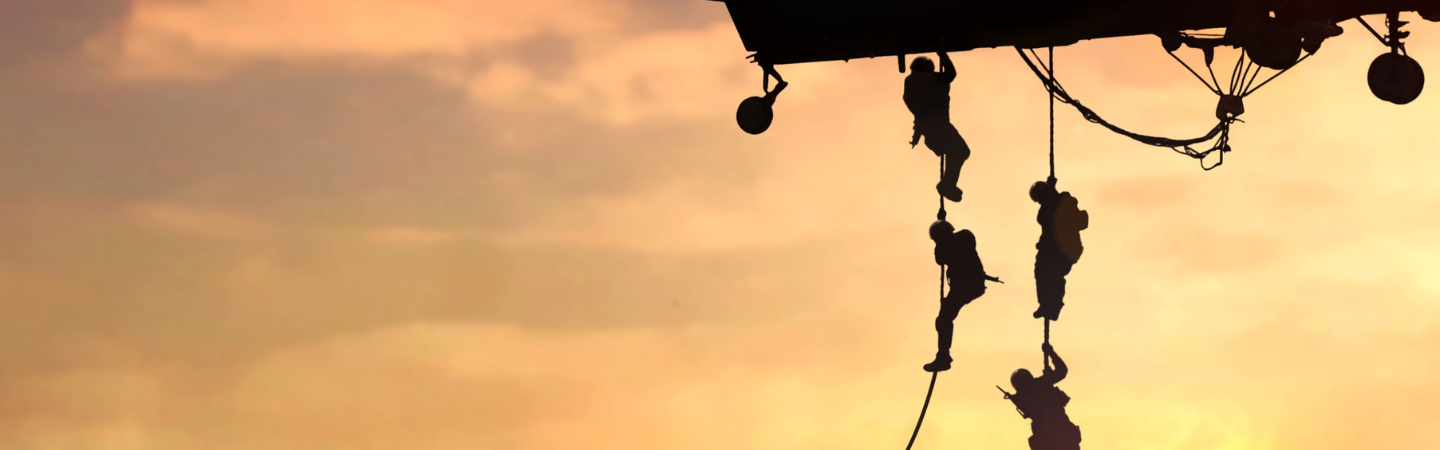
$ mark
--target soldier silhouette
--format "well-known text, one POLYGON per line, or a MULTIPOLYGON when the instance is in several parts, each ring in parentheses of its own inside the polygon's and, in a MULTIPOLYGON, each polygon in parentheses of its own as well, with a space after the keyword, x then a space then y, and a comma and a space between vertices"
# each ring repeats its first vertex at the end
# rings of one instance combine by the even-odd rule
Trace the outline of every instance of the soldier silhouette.
POLYGON ((956 231, 950 223, 941 220, 932 224, 929 230, 930 237, 936 243, 934 252, 936 263, 943 266, 948 266, 946 272, 950 288, 948 293, 942 298, 940 311, 935 320, 935 326, 938 336, 938 350, 934 361, 923 366, 925 370, 931 372, 949 370, 952 360, 949 351, 952 342, 953 330, 953 322, 961 308, 983 295, 986 291, 985 280, 1000 282, 999 279, 986 274, 976 248, 977 244, 974 234, 969 230, 956 231))
POLYGON ((1028 439, 1031 450, 1078 450, 1081 439, 1080 428, 1071 422, 1064 409, 1071 398, 1055 385, 1066 377, 1068 368, 1049 343, 1044 343, 1041 350, 1048 356, 1042 377, 1036 378, 1026 369, 1019 369, 1012 373, 1010 381, 1016 393, 1005 393, 1006 398, 1012 401, 1022 416, 1032 421, 1032 436, 1028 439), (1048 362, 1053 361, 1055 366, 1053 371, 1048 362))
POLYGON ((942 70, 937 73, 933 62, 927 57, 917 57, 910 65, 911 74, 906 77, 903 98, 907 108, 915 115, 911 144, 912 148, 918 144, 923 135, 926 146, 938 156, 945 156, 945 166, 937 190, 945 199, 960 203, 963 192, 958 186, 958 179, 961 168, 971 152, 967 144, 950 121, 949 113, 950 99, 950 86, 956 77, 955 69, 947 54, 943 50, 938 52, 942 70))
POLYGON ((1088 228, 1088 212, 1079 209, 1077 200, 1067 192, 1057 192, 1055 178, 1051 177, 1043 182, 1036 182, 1030 189, 1029 194, 1032 200, 1040 204, 1037 220, 1043 230, 1036 245, 1037 253, 1034 272, 1039 306, 1033 314, 1035 318, 1044 317, 1049 320, 1057 320, 1064 305, 1066 277, 1083 252, 1083 246, 1080 240, 1079 232, 1088 228))

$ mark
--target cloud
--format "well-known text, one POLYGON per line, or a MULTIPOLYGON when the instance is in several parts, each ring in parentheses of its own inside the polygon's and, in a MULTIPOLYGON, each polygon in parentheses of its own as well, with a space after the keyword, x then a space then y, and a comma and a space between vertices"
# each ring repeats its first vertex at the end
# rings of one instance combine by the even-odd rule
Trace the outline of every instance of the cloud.
POLYGON ((621 124, 675 117, 725 117, 737 100, 755 91, 738 38, 719 4, 674 5, 652 2, 508 3, 497 6, 448 1, 405 3, 365 1, 338 7, 319 1, 299 5, 275 1, 230 0, 201 2, 148 1, 139 3, 123 28, 94 38, 89 45, 90 55, 109 64, 122 79, 215 79, 257 64, 320 60, 340 64, 381 64, 405 67, 465 89, 476 102, 505 110, 565 109, 607 122, 621 124))
POLYGON ((499 60, 466 82, 470 93, 476 101, 507 109, 527 109, 527 102, 556 105, 574 111, 582 111, 588 117, 615 124, 662 121, 680 117, 722 118, 730 115, 737 98, 760 94, 755 81, 760 73, 744 60, 738 38, 729 23, 719 23, 703 29, 658 32, 624 40, 601 51, 583 51, 574 66, 565 68, 563 75, 538 73, 516 62, 499 60))
POLYGON ((127 0, 61 0, 38 2, 22 0, 0 0, 0 39, 0 60, 4 60, 13 72, 16 66, 50 60, 77 52, 88 39, 107 30, 123 21, 131 11, 131 2, 127 0))
POLYGON ((130 215, 139 223, 165 231, 204 238, 243 242, 264 239, 270 231, 265 225, 252 219, 218 211, 206 211, 175 205, 151 203, 140 203, 127 208, 130 215))
MULTIPOLYGON (((627 3, 614 25, 580 7, 552 17, 520 11, 505 17, 525 27, 464 30, 475 5, 359 3, 352 12, 320 4, 146 3, 129 27, 92 41, 92 51, 149 48, 156 60, 216 70, 202 78, 173 78, 172 66, 138 79, 44 70, 4 74, 0 124, 0 346, 9 362, 0 370, 0 447, 9 448, 598 448, 872 448, 907 440, 926 379, 917 368, 933 354, 936 275, 924 229, 934 219, 936 158, 903 145, 910 127, 891 59, 788 68, 775 127, 758 138, 738 132, 728 114, 757 86, 716 3, 627 3), (674 19, 631 29, 646 13, 674 19), (367 20, 351 30, 327 14, 367 20)), ((1092 214, 1085 259, 1072 274, 1069 307, 1051 335, 1075 370, 1065 386, 1090 446, 1182 448, 1429 444, 1426 380, 1434 378, 1434 248, 1427 242, 1439 192, 1426 179, 1434 137, 1420 132, 1434 107, 1423 98, 1404 111, 1376 104, 1362 88, 1315 91, 1353 76, 1339 56, 1277 82, 1252 102, 1226 167, 1203 173, 1188 159, 1103 133, 1061 107, 1056 174, 1092 214), (1417 393, 1401 400, 1366 383, 1417 393)), ((1026 425, 990 387, 1018 367, 1037 369, 1040 334, 1029 277, 1037 228, 1024 188, 1046 174, 1045 97, 1008 49, 957 54, 967 84, 954 90, 956 122, 975 150, 962 178, 967 201, 948 207, 952 221, 976 232, 987 269, 1007 280, 961 312, 956 340, 957 369, 943 375, 916 447, 1025 448, 1026 425)), ((1191 87, 1116 82, 1097 65, 1061 64, 1070 89, 1140 130, 1178 133, 1209 125, 1213 99, 1191 87)), ((1061 53, 1075 62, 1104 55, 1094 42, 1061 53)))
POLYGON ((222 0, 198 2, 139 1, 127 24, 126 51, 183 46, 205 53, 235 58, 328 56, 345 54, 378 57, 396 57, 419 54, 461 54, 471 49, 493 47, 549 33, 563 33, 570 36, 614 32, 618 16, 624 12, 624 5, 601 2, 566 2, 481 3, 438 0, 399 3, 369 0, 345 3, 342 7, 326 2, 297 3, 261 0, 222 0))

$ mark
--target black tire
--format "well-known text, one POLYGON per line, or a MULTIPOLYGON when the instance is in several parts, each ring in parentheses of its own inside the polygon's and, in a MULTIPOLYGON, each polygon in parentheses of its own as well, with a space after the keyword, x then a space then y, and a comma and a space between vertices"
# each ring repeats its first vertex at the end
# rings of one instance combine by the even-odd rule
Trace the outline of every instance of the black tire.
POLYGON ((736 114, 737 123, 744 132, 757 136, 767 130, 773 119, 772 105, 764 98, 756 96, 752 96, 741 102, 736 114))
POLYGON ((1367 81, 1372 92, 1377 98, 1399 105, 1407 104, 1418 98, 1423 89, 1424 81, 1423 70, 1416 60, 1405 55, 1394 53, 1386 53, 1377 57, 1370 66, 1367 76, 1367 81))

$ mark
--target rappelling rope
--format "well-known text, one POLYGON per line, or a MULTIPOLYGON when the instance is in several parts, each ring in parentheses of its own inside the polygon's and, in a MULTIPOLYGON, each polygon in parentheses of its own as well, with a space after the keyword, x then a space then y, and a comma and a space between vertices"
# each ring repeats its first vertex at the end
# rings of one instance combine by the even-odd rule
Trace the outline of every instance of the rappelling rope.
MULTIPOLYGON (((1049 97, 1049 106, 1050 110, 1049 123, 1049 152, 1050 180, 1055 180, 1055 138, 1054 134, 1055 124, 1054 108, 1056 97, 1053 93, 1049 97)), ((1054 70, 1055 66, 1053 58, 1054 54, 1054 48, 1049 46, 1047 54, 1048 63, 1046 69, 1049 80, 1054 80, 1054 70)), ((1049 341, 1050 321, 1048 317, 1044 319, 1044 341, 1047 345, 1049 341)), ((1048 367, 1049 363, 1048 354, 1042 354, 1043 360, 1042 367, 1048 367)))
MULTIPOLYGON (((1049 153, 1050 175, 1051 180, 1055 178, 1055 161, 1054 157, 1055 153, 1055 136, 1054 132, 1055 128, 1055 121, 1054 110, 1055 96, 1050 94, 1049 111, 1049 141, 1050 149, 1049 153)), ((1049 60, 1047 68, 1048 79, 1053 80, 1054 74, 1053 47, 1049 47, 1047 55, 1049 60)))
MULTIPOLYGON (((937 220, 942 221, 946 219, 945 204, 945 199, 943 195, 939 195, 939 210, 937 214, 937 220)), ((944 180, 944 176, 946 160, 945 155, 942 153, 940 161, 940 177, 942 184, 944 180)))
POLYGON ((939 372, 932 372, 932 378, 930 382, 925 401, 915 428, 905 450, 910 450, 915 440, 922 423, 932 395, 934 386, 939 372))
MULTIPOLYGON (((1050 325, 1050 321, 1048 318, 1044 318, 1044 343, 1049 345, 1050 325)), ((1049 357, 1048 353, 1043 355, 1042 367, 1049 367, 1049 357)))
MULTIPOLYGON (((932 375, 920 415, 911 437, 905 449, 910 450, 916 438, 921 427, 932 396, 935 383, 938 377, 939 371, 934 371, 932 375)), ((945 294, 945 266, 941 264, 939 293, 942 302, 945 294)), ((937 216, 937 220, 942 221, 946 220, 945 201, 943 195, 940 195, 939 203, 940 207, 937 216)), ((942 153, 941 158, 940 170, 942 179, 943 179, 946 160, 942 153)))

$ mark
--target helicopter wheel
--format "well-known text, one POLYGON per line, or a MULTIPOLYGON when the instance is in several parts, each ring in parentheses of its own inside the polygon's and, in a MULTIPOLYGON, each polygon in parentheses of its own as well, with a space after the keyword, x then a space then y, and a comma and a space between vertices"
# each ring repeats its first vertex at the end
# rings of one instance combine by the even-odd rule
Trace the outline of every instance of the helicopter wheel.
POLYGON ((1370 66, 1367 79, 1371 91, 1378 98, 1399 105, 1403 105, 1409 103, 1418 97, 1423 89, 1424 81, 1423 69, 1412 57, 1398 53, 1385 53, 1376 58, 1370 66))
POLYGON ((773 119, 773 111, 771 102, 764 98, 757 96, 752 96, 741 102, 736 114, 736 120, 741 129, 750 134, 757 135, 767 130, 773 119))

